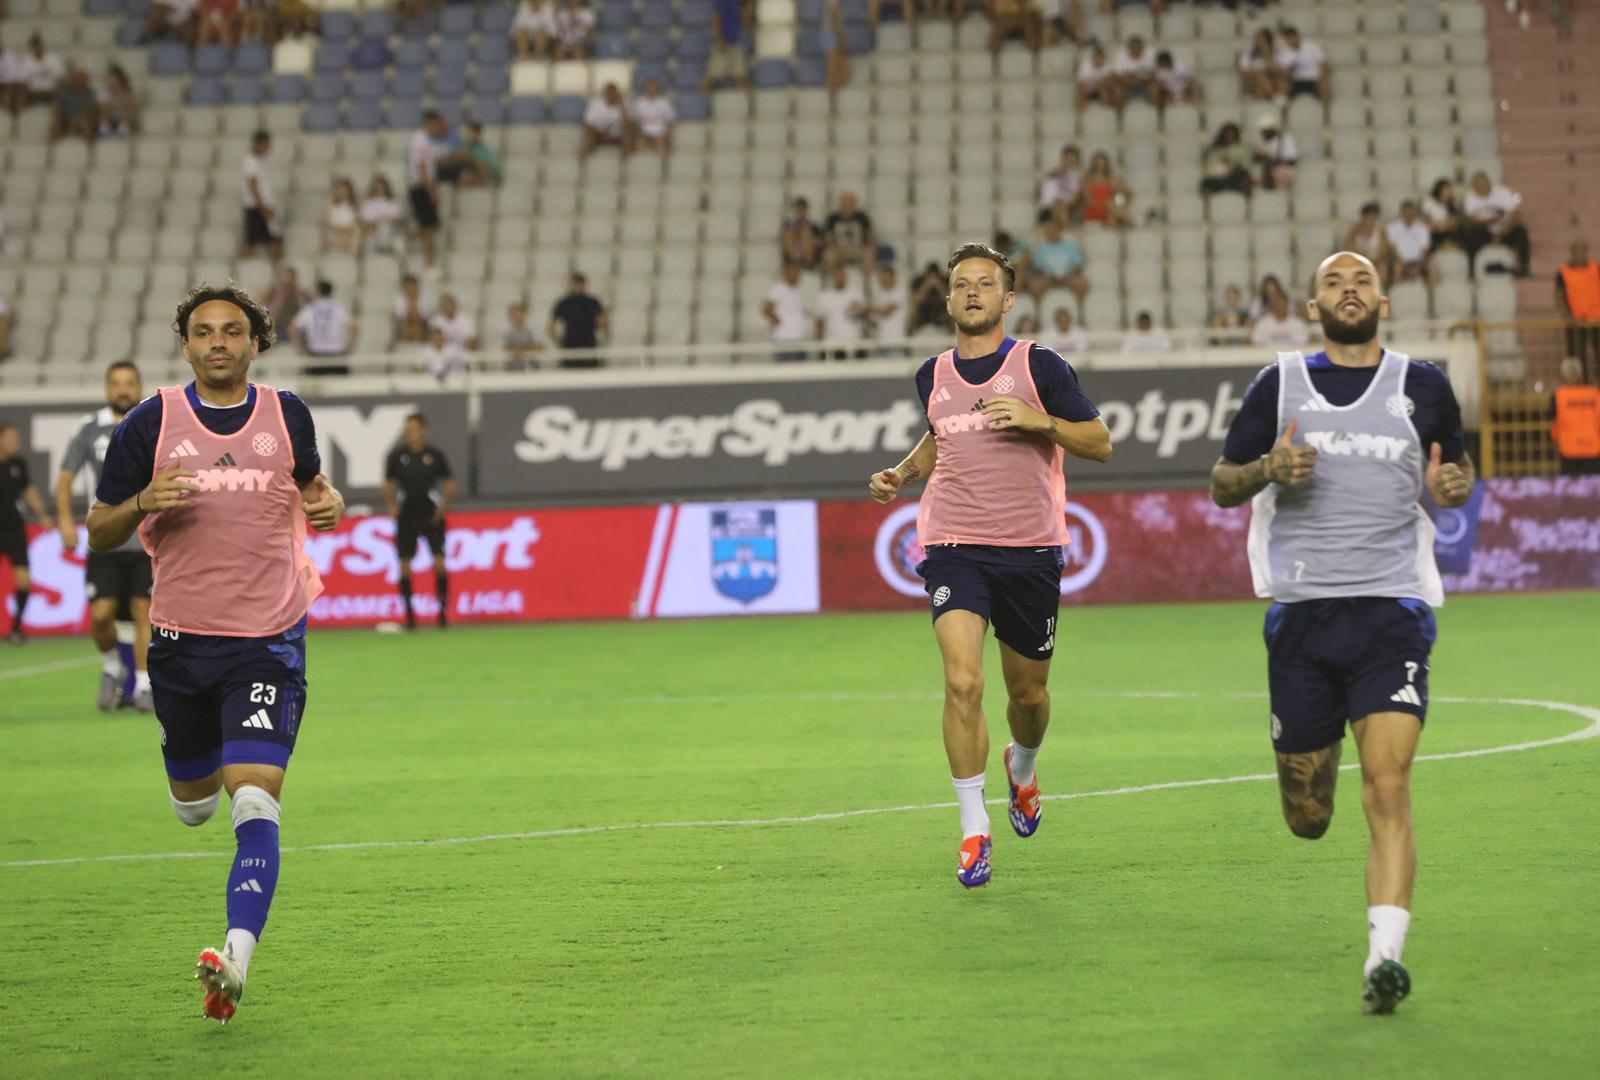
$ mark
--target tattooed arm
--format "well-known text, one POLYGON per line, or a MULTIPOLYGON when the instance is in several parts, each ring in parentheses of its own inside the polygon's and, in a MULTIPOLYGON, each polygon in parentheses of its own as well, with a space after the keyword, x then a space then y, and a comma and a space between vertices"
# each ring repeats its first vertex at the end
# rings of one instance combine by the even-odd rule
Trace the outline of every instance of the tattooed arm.
POLYGON ((875 500, 882 504, 886 504, 894 499, 903 485, 928 479, 935 467, 937 458, 937 444, 932 432, 927 432, 907 457, 896 468, 883 470, 873 475, 869 483, 869 492, 875 500))

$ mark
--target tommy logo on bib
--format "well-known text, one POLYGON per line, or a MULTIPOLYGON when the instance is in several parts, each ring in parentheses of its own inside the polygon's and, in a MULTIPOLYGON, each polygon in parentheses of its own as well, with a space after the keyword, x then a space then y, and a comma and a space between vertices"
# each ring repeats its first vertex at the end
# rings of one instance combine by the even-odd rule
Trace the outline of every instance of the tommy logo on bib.
POLYGON ((1316 448, 1320 453, 1337 456, 1356 456, 1381 460, 1398 461, 1411 444, 1410 440, 1397 437, 1352 432, 1310 431, 1303 436, 1306 444, 1316 448))
POLYGON ((197 469, 193 483, 202 492, 223 491, 264 492, 268 490, 274 474, 272 470, 264 469, 220 468, 197 469))

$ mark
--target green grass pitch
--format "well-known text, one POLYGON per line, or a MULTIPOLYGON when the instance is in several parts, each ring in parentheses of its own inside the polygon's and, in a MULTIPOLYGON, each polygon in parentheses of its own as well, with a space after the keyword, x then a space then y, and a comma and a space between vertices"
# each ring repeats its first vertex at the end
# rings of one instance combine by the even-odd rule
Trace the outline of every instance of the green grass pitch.
MULTIPOLYGON (((8 1076, 946 1076, 1006 1073, 1103 1077, 1589 1076, 1600 1053, 1600 739, 1418 764, 1413 775, 1421 866, 1408 953, 1415 993, 1392 1019, 1359 1016, 1365 834, 1356 775, 1345 772, 1332 830, 1316 844, 1293 839, 1281 823, 1274 784, 1255 780, 1117 794, 1112 789, 1271 772, 1264 687, 1259 605, 1069 609, 1056 655, 1053 723, 1039 772, 1049 801, 1039 835, 1018 841, 997 807, 994 882, 970 894, 953 879, 959 832, 951 797, 938 731, 940 668, 924 615, 464 628, 394 638, 346 631, 311 635, 311 702, 285 789, 284 862, 275 906, 237 1019, 225 1029, 201 1020, 191 964, 202 945, 221 944, 230 837, 225 810, 205 828, 185 829, 169 810, 152 719, 96 713, 88 644, 40 640, 0 654, 0 1074, 8 1076), (753 821, 898 807, 894 811, 760 826, 753 821)), ((1551 739, 1593 724, 1577 713, 1503 702, 1522 697, 1600 708, 1600 673, 1592 661, 1600 594, 1452 599, 1442 612, 1431 689, 1436 700, 1421 752, 1437 754, 1551 739)), ((1002 796, 1003 690, 990 652, 991 797, 1002 796)))

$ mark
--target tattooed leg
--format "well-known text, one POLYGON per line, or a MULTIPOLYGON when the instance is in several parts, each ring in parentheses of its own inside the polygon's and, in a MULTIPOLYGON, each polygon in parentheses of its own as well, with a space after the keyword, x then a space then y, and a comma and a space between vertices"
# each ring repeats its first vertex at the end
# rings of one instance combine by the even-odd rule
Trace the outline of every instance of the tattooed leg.
POLYGON ((1342 747, 1341 742, 1319 750, 1303 753, 1277 753, 1277 759, 1283 814, 1290 829, 1297 836, 1307 839, 1318 839, 1327 831, 1333 811, 1333 801, 1342 747))

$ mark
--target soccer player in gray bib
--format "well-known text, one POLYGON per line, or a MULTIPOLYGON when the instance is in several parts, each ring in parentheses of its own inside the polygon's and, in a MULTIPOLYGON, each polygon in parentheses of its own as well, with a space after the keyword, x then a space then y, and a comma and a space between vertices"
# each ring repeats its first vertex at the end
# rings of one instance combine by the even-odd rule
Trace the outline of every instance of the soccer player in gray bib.
POLYGON ((1433 610, 1445 600, 1433 553, 1434 528, 1418 501, 1424 487, 1441 507, 1464 505, 1474 486, 1474 468, 1465 451, 1459 409, 1447 379, 1439 369, 1382 348, 1376 334, 1388 307, 1374 265, 1362 255, 1343 251, 1323 261, 1314 279, 1307 314, 1323 326, 1325 345, 1319 354, 1281 353, 1250 387, 1211 476, 1212 499, 1222 508, 1253 502, 1248 552, 1256 593, 1274 600, 1266 616, 1271 735, 1276 753, 1284 817, 1296 836, 1317 840, 1329 827, 1346 721, 1350 724, 1360 757, 1363 805, 1372 834, 1366 872, 1369 949, 1364 970, 1363 1011, 1388 1014, 1410 991, 1410 977, 1400 962, 1409 921, 1416 857, 1410 809, 1409 771, 1426 715, 1428 660, 1436 632, 1433 610))

